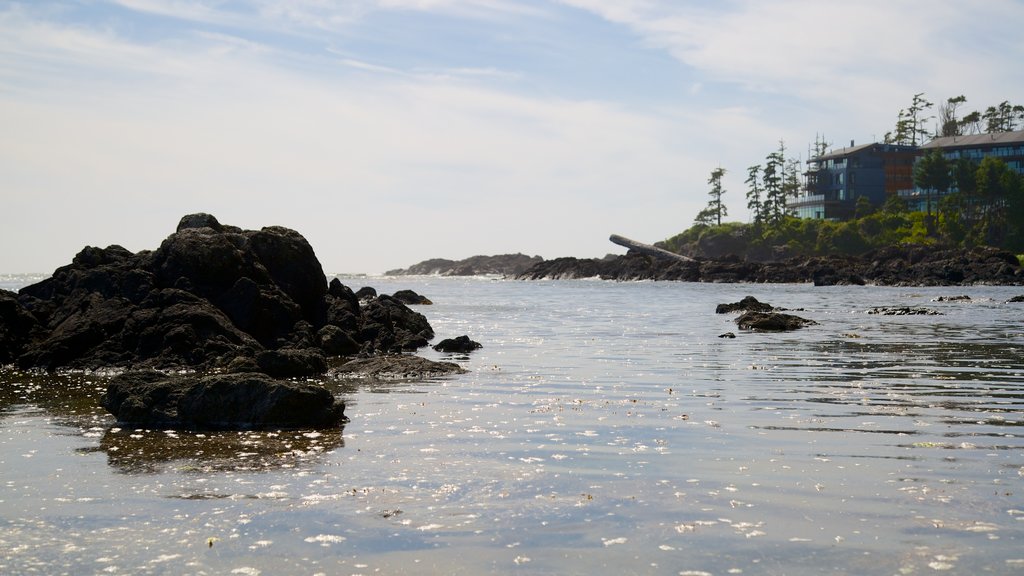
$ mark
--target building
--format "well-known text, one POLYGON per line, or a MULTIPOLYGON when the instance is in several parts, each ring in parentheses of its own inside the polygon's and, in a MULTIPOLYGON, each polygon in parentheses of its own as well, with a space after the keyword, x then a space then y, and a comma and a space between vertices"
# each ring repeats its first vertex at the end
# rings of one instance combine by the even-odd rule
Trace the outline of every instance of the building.
MULTIPOLYGON (((988 133, 936 138, 919 148, 919 157, 935 149, 939 149, 950 162, 955 162, 965 157, 979 164, 984 157, 993 156, 999 158, 1006 162, 1009 168, 1024 176, 1024 130, 1010 132, 988 133)), ((925 211, 927 207, 927 191, 916 188, 912 184, 899 192, 900 196, 906 201, 911 211, 925 211)), ((936 197, 932 191, 931 202, 935 202, 942 197, 936 197)), ((955 186, 944 193, 949 194, 957 191, 955 186)))
POLYGON ((788 209, 798 217, 834 220, 845 220, 853 217, 858 199, 864 196, 876 207, 881 206, 889 196, 896 195, 899 191, 913 188, 913 165, 918 148, 914 146, 878 143, 854 146, 852 141, 851 146, 813 158, 808 163, 808 169, 806 173, 805 194, 788 203, 788 209))

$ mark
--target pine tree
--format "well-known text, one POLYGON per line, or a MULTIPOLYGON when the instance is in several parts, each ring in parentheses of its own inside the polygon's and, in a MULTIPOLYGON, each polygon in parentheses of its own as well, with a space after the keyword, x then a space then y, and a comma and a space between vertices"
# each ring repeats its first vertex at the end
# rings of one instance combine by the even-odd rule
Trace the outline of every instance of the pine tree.
POLYGON ((746 195, 747 201, 747 208, 753 216, 753 222, 756 227, 761 225, 764 219, 762 201, 762 189, 759 178, 761 169, 761 165, 748 166, 748 177, 745 182, 748 186, 748 190, 746 195))

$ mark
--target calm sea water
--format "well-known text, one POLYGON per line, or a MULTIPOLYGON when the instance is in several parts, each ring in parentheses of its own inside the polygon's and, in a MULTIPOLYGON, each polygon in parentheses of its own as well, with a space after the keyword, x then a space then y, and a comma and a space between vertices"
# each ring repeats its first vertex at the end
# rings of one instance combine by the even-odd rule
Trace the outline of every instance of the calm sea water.
POLYGON ((1024 574, 1024 305, 1003 303, 1022 288, 910 288, 713 285, 679 283, 521 282, 474 279, 345 279, 354 289, 368 283, 384 293, 411 287, 436 303, 422 308, 440 338, 467 334, 485 346, 470 356, 453 358, 472 372, 428 383, 326 382, 347 400, 351 422, 343 430, 207 434, 119 429, 95 404, 104 382, 98 374, 32 375, 0 371, 0 574, 848 574, 1024 574), (789 334, 745 334, 714 307, 750 294, 821 323, 789 334), (943 316, 878 316, 866 310, 889 305, 926 306, 943 316), (970 302, 934 302, 935 297, 970 294, 970 302))

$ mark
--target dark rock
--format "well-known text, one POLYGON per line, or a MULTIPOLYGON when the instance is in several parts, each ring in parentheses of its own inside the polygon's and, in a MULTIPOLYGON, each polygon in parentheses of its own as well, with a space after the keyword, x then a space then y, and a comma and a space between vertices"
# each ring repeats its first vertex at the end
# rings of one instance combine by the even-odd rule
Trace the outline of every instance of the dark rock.
POLYGON ((325 357, 319 351, 304 349, 281 349, 277 350, 267 350, 259 353, 256 358, 256 362, 261 371, 270 376, 279 378, 294 377, 303 377, 321 374, 327 371, 327 363, 325 357))
POLYGON ((355 292, 355 295, 359 301, 361 301, 377 297, 378 293, 374 288, 370 287, 363 287, 355 292))
POLYGON ((725 304, 719 304, 716 308, 716 314, 732 313, 741 311, 764 312, 770 312, 775 309, 772 305, 758 301, 754 296, 746 296, 738 302, 725 304))
POLYGON ((249 235, 247 248, 267 271, 274 286, 278 288, 293 302, 299 305, 306 320, 315 324, 323 324, 324 300, 328 288, 323 270, 311 246, 302 235, 290 229, 278 226, 270 226, 249 235))
POLYGON ((483 347, 480 343, 473 341, 466 334, 452 339, 445 339, 433 347, 436 351, 452 353, 468 353, 483 347))
POLYGON ((12 363, 23 354, 30 340, 33 330, 38 327, 38 321, 19 301, 15 293, 0 289, 0 365, 12 363))
POLYGON ((409 355, 382 355, 374 357, 352 360, 333 370, 335 374, 342 376, 353 376, 370 377, 378 379, 424 379, 466 373, 467 371, 457 364, 449 362, 437 362, 422 357, 409 355))
POLYGON ((736 337, 735 333, 731 332, 727 332, 722 334, 717 337, 721 338, 732 339, 736 338, 736 337))
POLYGON ((938 302, 964 302, 971 301, 971 297, 967 295, 959 295, 955 296, 940 296, 932 300, 938 302))
POLYGON ((394 293, 393 297, 404 304, 409 305, 433 305, 432 301, 425 297, 411 290, 401 290, 394 293))
POLYGON ((184 229, 193 228, 209 228, 217 232, 221 232, 223 228, 217 219, 212 215, 205 213, 196 213, 182 217, 177 227, 176 231, 180 231, 184 229))
MULTIPOLYGON (((877 285, 922 286, 985 284, 1017 285, 1024 284, 1024 271, 1012 253, 991 248, 977 248, 969 250, 914 246, 892 246, 859 256, 794 256, 788 250, 761 249, 748 251, 746 260, 731 253, 722 253, 715 259, 703 259, 701 253, 691 253, 698 261, 686 263, 671 263, 634 254, 604 260, 565 258, 543 261, 516 275, 518 279, 530 280, 541 279, 601 278, 608 280, 667 280, 713 282, 792 283, 812 283, 821 286, 873 284, 877 285)), ((722 250, 717 248, 712 251, 717 254, 722 250)))
POLYGON ((1021 295, 1010 298, 1007 302, 1008 303, 1017 303, 1024 302, 1024 295, 1021 295))
POLYGON ((876 307, 868 310, 868 314, 873 314, 893 316, 918 315, 942 315, 942 313, 937 311, 921 307, 910 307, 906 306, 898 307, 890 307, 876 307))
POLYGON ((259 373, 226 374, 201 377, 189 376, 171 376, 158 372, 130 372, 112 378, 100 403, 124 425, 154 428, 223 429, 263 429, 270 428, 331 427, 343 424, 347 419, 344 415, 344 403, 337 400, 325 388, 311 384, 275 380, 259 373))
POLYGON ((351 356, 357 354, 362 347, 353 339, 352 335, 341 328, 332 324, 328 324, 322 328, 317 334, 318 343, 321 349, 327 354, 331 356, 351 356))
POLYGON ((252 232, 221 224, 209 213, 184 216, 176 229, 155 251, 131 252, 117 245, 106 248, 86 247, 75 256, 71 264, 57 269, 50 278, 22 289, 16 299, 9 292, 0 297, 0 361, 16 361, 23 368, 166 368, 223 369, 231 366, 250 371, 255 366, 280 375, 306 375, 327 370, 323 355, 370 354, 423 347, 434 334, 426 318, 390 297, 375 298, 362 309, 357 295, 335 278, 328 286, 321 266, 307 241, 295 231, 273 226, 252 232))
POLYGON ((514 276, 543 261, 540 256, 529 257, 523 254, 508 254, 491 256, 475 256, 459 261, 444 259, 432 259, 421 262, 406 269, 389 270, 385 275, 426 275, 459 276, 493 275, 514 276))
POLYGON ((359 339, 372 351, 394 353, 414 350, 425 345, 434 337, 434 333, 426 318, 421 314, 412 310, 396 299, 387 295, 381 295, 369 301, 362 307, 363 321, 359 339))
POLYGON ((740 329, 758 331, 791 331, 811 325, 817 325, 814 321, 789 314, 773 312, 768 313, 760 312, 746 312, 735 320, 740 329))

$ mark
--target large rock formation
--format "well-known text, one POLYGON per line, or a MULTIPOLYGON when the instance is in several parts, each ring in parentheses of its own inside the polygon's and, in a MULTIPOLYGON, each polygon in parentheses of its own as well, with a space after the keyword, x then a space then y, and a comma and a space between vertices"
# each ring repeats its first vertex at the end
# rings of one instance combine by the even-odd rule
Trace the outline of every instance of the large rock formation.
MULTIPOLYGON (((326 373, 330 357, 382 355, 385 363, 396 354, 424 347, 435 335, 426 318, 388 295, 361 300, 336 278, 329 285, 311 246, 298 232, 277 226, 254 231, 223 225, 209 214, 196 214, 183 217, 177 228, 156 250, 133 253, 120 246, 84 248, 69 265, 57 269, 50 278, 14 293, 0 290, 0 364, 17 363, 21 368, 131 369, 112 381, 102 404, 122 422, 145 426, 204 428, 251 428, 293 426, 332 426, 344 421, 343 408, 323 387, 278 380, 326 373), (189 368, 191 375, 172 377, 144 369, 175 370, 189 368)), ((438 363, 441 372, 458 372, 438 363)))
POLYGON ((321 266, 308 242, 298 232, 277 226, 250 231, 220 224, 212 215, 199 214, 183 217, 177 229, 154 251, 131 252, 119 246, 83 249, 70 264, 56 270, 51 278, 22 289, 16 299, 9 293, 0 294, 0 362, 16 361, 22 368, 105 368, 110 367, 223 369, 254 364, 275 376, 302 376, 327 370, 325 357, 416 350, 434 336, 425 317, 386 295, 361 304, 352 292, 335 279, 328 285, 321 266))

